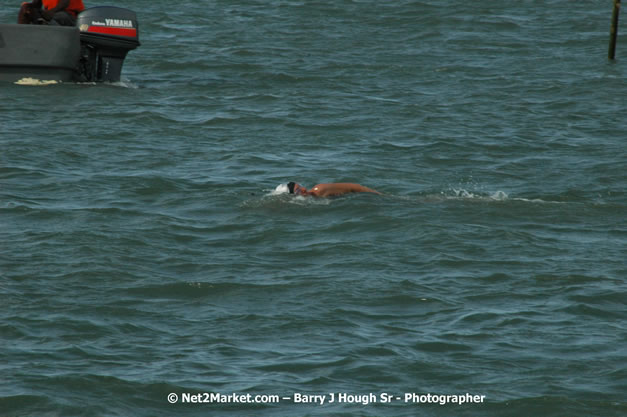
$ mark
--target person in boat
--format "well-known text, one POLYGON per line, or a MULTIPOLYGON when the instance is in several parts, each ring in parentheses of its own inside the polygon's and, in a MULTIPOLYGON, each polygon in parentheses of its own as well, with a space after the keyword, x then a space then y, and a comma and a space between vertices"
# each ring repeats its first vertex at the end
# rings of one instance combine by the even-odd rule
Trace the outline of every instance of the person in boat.
POLYGON ((42 24, 68 26, 75 26, 77 15, 85 8, 82 0, 33 0, 31 3, 23 2, 18 15, 18 24, 42 24))
POLYGON ((365 192, 369 193, 382 194, 377 191, 359 184, 349 183, 328 183, 318 184, 309 190, 299 184, 292 182, 288 182, 288 189, 291 194, 306 196, 323 197, 333 197, 351 193, 360 193, 365 192))

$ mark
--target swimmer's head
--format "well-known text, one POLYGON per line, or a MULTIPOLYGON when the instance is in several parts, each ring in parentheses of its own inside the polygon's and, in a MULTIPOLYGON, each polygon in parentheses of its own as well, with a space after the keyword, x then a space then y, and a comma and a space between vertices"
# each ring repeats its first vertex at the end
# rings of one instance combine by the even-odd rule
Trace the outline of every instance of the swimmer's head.
POLYGON ((297 183, 291 182, 290 181, 287 185, 290 194, 294 194, 304 196, 310 195, 309 194, 306 188, 297 183))

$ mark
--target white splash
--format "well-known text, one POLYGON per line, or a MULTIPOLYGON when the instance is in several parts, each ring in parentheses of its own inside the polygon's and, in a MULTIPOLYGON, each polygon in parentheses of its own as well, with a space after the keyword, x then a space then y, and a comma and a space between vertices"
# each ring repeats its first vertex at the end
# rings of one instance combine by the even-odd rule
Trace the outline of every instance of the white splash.
POLYGON ((127 80, 123 81, 119 80, 121 81, 109 82, 104 83, 112 86, 125 88, 134 89, 138 89, 138 86, 127 80))
POLYGON ((503 191, 496 191, 490 195, 490 198, 494 200, 503 201, 508 200, 509 198, 508 194, 503 191))
POLYGON ((450 189, 452 195, 443 192, 446 198, 457 199, 481 200, 485 201, 486 200, 505 201, 509 199, 509 197, 507 193, 503 191, 497 191, 487 195, 480 193, 471 192, 464 189, 450 189))
POLYGON ((27 77, 25 77, 15 82, 15 84, 19 85, 40 86, 58 84, 59 82, 60 81, 52 80, 41 80, 33 78, 27 77))

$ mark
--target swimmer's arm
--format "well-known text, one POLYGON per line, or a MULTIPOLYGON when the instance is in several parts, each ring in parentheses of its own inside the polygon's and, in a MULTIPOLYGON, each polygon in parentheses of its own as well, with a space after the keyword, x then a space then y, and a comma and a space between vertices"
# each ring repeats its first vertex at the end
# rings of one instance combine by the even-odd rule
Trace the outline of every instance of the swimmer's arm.
POLYGON ((337 196, 349 193, 370 192, 368 193, 382 194, 377 191, 359 184, 349 183, 331 183, 329 184, 319 184, 315 186, 310 190, 311 194, 320 197, 326 197, 337 196))

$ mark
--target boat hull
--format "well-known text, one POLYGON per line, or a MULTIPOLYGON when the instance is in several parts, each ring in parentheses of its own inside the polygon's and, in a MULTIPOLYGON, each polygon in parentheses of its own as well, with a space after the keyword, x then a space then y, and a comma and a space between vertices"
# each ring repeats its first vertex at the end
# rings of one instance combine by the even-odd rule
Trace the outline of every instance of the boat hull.
POLYGON ((32 78, 40 80, 69 81, 73 80, 81 49, 79 28, 73 27, 34 25, 0 24, 0 81, 16 82, 26 78, 32 78))

